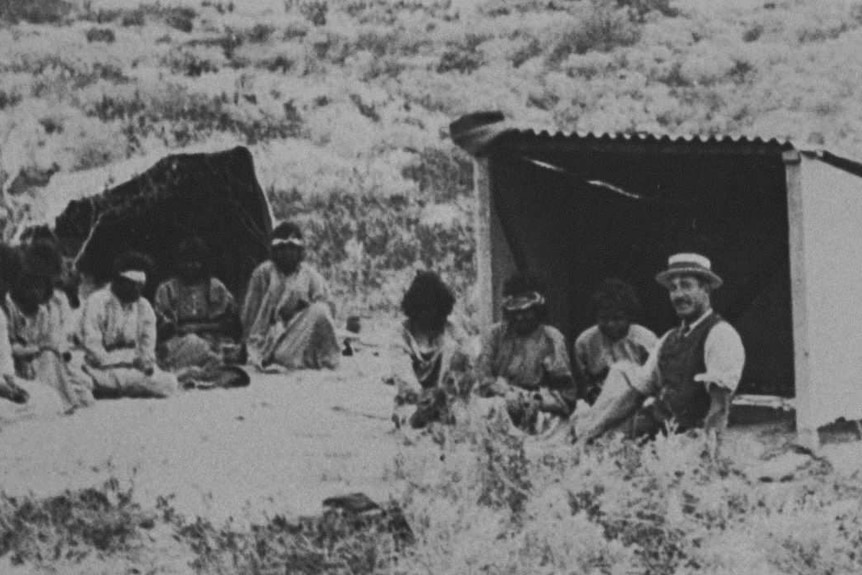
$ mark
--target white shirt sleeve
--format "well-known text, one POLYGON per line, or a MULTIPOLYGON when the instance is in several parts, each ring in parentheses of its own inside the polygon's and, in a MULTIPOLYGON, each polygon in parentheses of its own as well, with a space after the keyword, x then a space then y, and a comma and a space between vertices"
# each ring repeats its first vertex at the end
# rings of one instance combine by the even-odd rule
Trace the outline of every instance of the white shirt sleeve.
POLYGON ((707 372, 695 376, 695 381, 707 383, 707 387, 712 383, 733 392, 736 390, 742 375, 745 359, 745 353, 741 338, 736 330, 726 322, 721 322, 713 327, 707 337, 704 349, 704 360, 707 372))
POLYGON ((14 363, 9 334, 8 320, 4 311, 0 308, 0 376, 7 375, 15 375, 14 363))

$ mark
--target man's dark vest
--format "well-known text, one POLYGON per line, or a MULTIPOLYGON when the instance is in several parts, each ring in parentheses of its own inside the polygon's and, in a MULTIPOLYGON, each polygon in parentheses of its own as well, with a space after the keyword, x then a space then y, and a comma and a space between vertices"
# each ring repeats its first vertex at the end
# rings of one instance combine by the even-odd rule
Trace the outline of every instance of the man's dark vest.
POLYGON ((674 417, 681 431, 695 427, 700 427, 709 410, 710 398, 705 383, 694 382, 694 377, 705 372, 704 348, 707 337, 712 328, 723 320, 719 315, 713 312, 686 336, 682 337, 680 328, 673 330, 667 337, 661 347, 658 362, 661 385, 660 401, 667 415, 674 417))

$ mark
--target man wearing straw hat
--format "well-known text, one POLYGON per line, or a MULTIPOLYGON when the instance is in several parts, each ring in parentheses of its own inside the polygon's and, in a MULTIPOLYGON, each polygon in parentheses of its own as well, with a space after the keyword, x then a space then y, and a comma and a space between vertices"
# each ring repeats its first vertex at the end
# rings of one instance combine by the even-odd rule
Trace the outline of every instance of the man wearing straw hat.
POLYGON ((664 335, 642 368, 612 368, 602 392, 594 407, 576 421, 574 427, 578 441, 587 441, 624 422, 623 429, 632 436, 652 436, 666 428, 680 432, 703 426, 710 435, 722 432, 726 428, 731 397, 740 381, 745 360, 745 353, 740 336, 733 327, 711 309, 711 293, 722 285, 722 279, 712 270, 710 260, 702 255, 693 253, 680 253, 670 257, 667 269, 657 274, 656 281, 668 290, 670 301, 681 323, 664 335), (645 397, 654 398, 641 407, 645 397))

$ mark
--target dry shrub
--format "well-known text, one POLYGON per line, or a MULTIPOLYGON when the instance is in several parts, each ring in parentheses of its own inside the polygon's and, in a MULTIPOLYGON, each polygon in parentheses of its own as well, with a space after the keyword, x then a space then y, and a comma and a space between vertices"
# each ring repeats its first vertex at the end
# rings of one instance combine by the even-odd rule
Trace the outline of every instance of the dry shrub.
POLYGON ((0 496, 0 557, 11 553, 11 561, 16 564, 27 563, 41 565, 49 565, 58 560, 78 561, 92 553, 121 553, 136 543, 139 530, 152 528, 154 515, 143 511, 132 499, 132 489, 123 489, 115 479, 100 487, 67 492, 61 495, 45 498, 0 496))
POLYGON ((0 19, 12 22, 24 21, 33 24, 61 24, 67 21, 73 9, 72 4, 63 0, 3 0, 0 4, 0 19))
POLYGON ((114 31, 108 28, 90 28, 86 33, 86 38, 88 42, 92 43, 96 42, 107 43, 109 44, 115 42, 116 38, 114 31))

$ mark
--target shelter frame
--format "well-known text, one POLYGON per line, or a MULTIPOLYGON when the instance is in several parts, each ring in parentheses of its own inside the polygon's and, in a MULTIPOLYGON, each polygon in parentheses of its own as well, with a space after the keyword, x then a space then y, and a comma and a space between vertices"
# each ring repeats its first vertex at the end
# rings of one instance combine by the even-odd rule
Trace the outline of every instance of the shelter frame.
MULTIPOLYGON (((671 139, 666 137, 547 133, 517 128, 503 121, 493 131, 483 124, 478 138, 475 130, 462 129, 453 123, 452 139, 474 157, 476 259, 479 319, 485 326, 500 318, 501 284, 509 273, 523 267, 523 256, 507 236, 500 190, 513 185, 501 164, 511 163, 513 150, 533 152, 532 157, 553 166, 553 160, 568 150, 621 150, 635 155, 644 151, 671 156, 693 152, 719 157, 762 156, 772 163, 776 190, 784 196, 774 207, 777 217, 785 218, 783 258, 789 267, 783 288, 787 293, 787 311, 778 330, 785 331, 787 353, 774 359, 791 372, 798 443, 815 450, 819 445, 818 428, 839 418, 862 419, 862 386, 856 384, 862 373, 862 354, 857 353, 862 339, 854 333, 854 314, 862 305, 862 227, 862 187, 862 164, 827 152, 798 149, 789 142, 720 138, 671 139)), ((749 347, 749 357, 768 364, 773 358, 757 358, 760 346, 749 347)))

